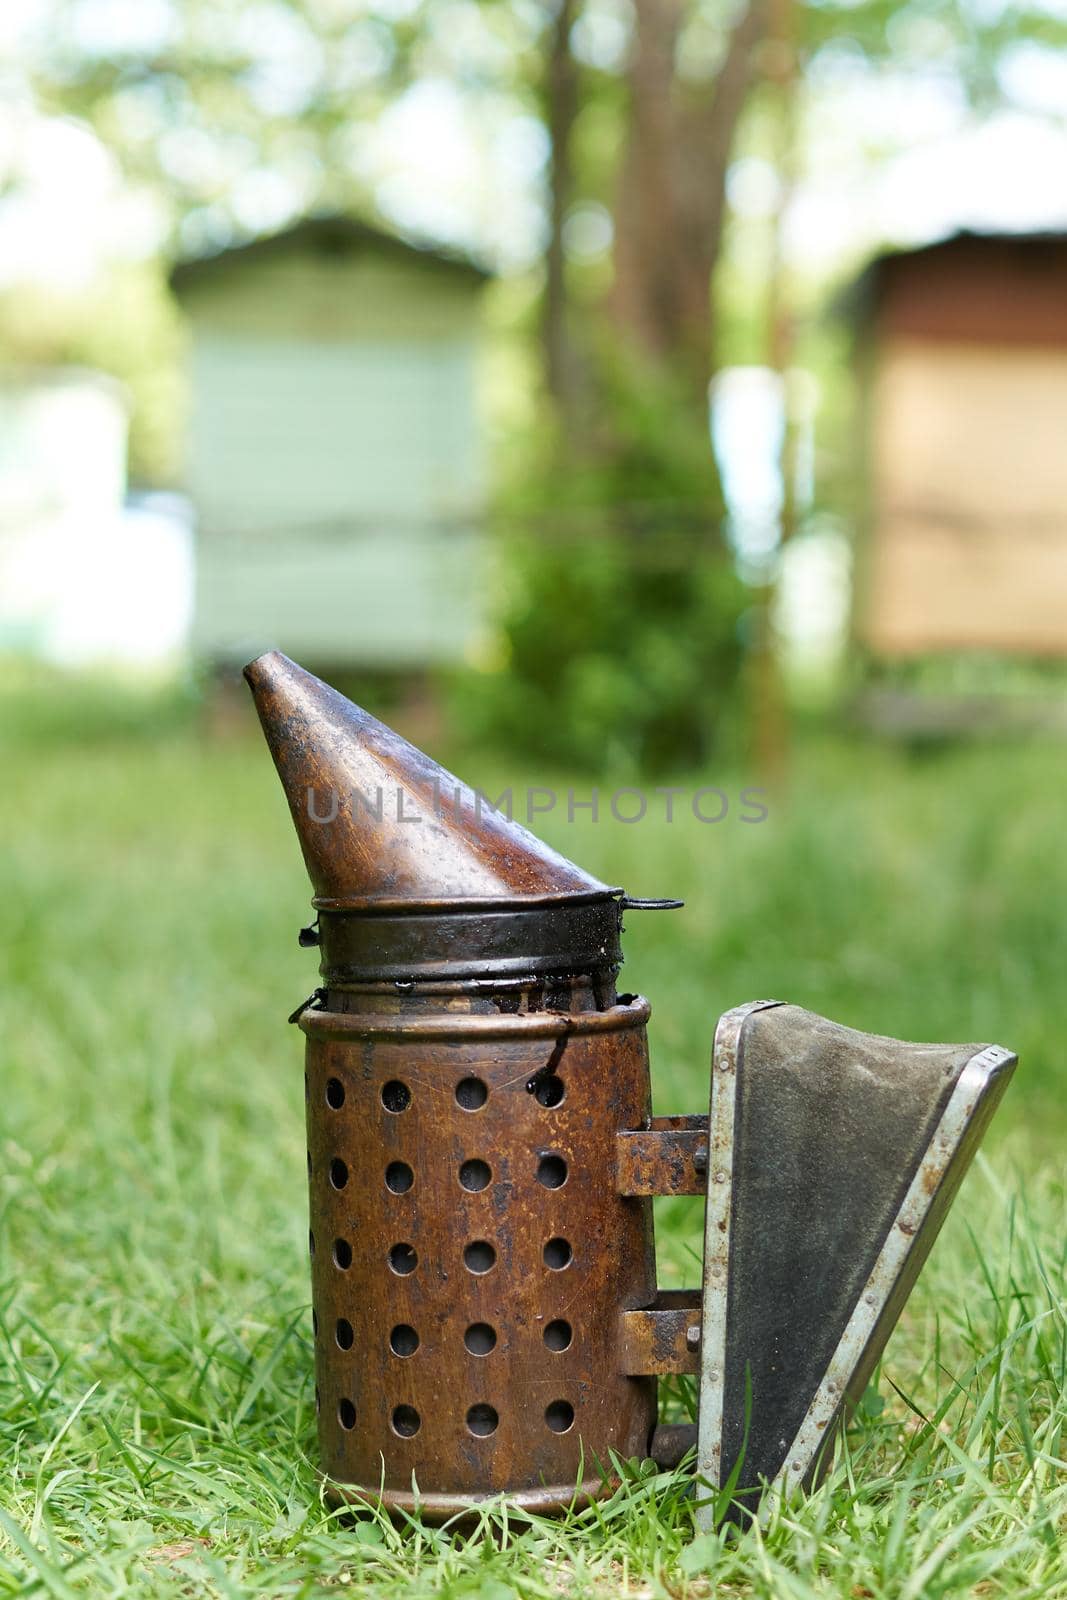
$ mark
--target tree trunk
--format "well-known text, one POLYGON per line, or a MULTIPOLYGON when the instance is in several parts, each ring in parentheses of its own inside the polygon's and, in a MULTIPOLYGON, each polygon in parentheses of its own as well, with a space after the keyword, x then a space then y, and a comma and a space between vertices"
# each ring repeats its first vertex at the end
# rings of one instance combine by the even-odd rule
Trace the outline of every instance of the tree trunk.
POLYGON ((681 0, 636 0, 634 38, 628 73, 629 121, 615 213, 614 283, 610 306, 617 322, 651 358, 670 357, 675 343, 673 326, 674 270, 671 246, 678 228, 672 170, 677 132, 673 88, 677 39, 682 20, 681 0))
MULTIPOLYGON (((796 182, 798 60, 794 0, 771 0, 771 37, 774 47, 768 78, 774 89, 775 134, 778 193, 772 224, 772 242, 766 317, 767 366, 780 376, 786 417, 778 466, 783 490, 778 543, 782 552, 796 528, 796 420, 790 408, 789 370, 793 357, 795 333, 784 239, 785 226, 796 182)), ((778 592, 778 572, 770 570, 756 597, 752 672, 753 692, 750 721, 754 737, 754 760, 761 783, 774 795, 782 795, 787 780, 790 736, 787 699, 773 614, 778 592)))
POLYGON ((766 0, 750 0, 730 35, 722 66, 709 92, 678 84, 675 59, 682 22, 682 0, 635 0, 636 29, 629 71, 630 118, 616 210, 615 279, 610 308, 619 327, 646 356, 680 374, 703 401, 712 355, 711 277, 722 246, 726 176, 737 127, 750 82, 753 52, 764 31, 766 0))
POLYGON ((574 415, 580 388, 580 369, 571 334, 563 231, 573 186, 571 140, 579 103, 578 68, 569 46, 577 0, 558 0, 552 24, 545 76, 546 119, 550 143, 549 199, 549 234, 545 260, 546 276, 542 323, 545 376, 547 387, 558 406, 565 428, 574 415))

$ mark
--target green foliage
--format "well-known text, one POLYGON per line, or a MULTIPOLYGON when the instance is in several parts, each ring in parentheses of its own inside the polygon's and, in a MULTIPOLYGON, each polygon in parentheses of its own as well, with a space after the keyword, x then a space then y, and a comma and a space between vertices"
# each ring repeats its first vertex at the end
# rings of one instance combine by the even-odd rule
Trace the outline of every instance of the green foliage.
MULTIPOLYGON (((915 765, 877 747, 812 744, 799 749, 792 799, 761 827, 550 822, 551 842, 611 881, 687 894, 684 912, 629 920, 627 982, 650 993, 656 1110, 697 1111, 707 1100, 707 1053, 715 1015, 739 1000, 771 992, 865 1027, 911 1037, 1000 1038, 1021 1050, 1021 1070, 885 1356, 878 1385, 883 1407, 864 1406, 843 1461, 820 1493, 740 1536, 693 1536, 687 1476, 624 1463, 620 1489, 591 1511, 521 1526, 491 1506, 469 1534, 330 1513, 316 1479, 300 1043, 283 1018, 313 984, 314 956, 293 939, 309 893, 286 808, 248 707, 248 737, 209 745, 170 725, 164 736, 37 744, 32 717, 13 714, 5 687, 0 935, 10 958, 0 1001, 4 1070, 0 1228, 0 1594, 156 1600, 328 1600, 340 1596, 626 1600, 974 1600, 1067 1595, 1067 1307, 1061 994, 1067 947, 1061 746, 971 749, 915 765)), ((658 1203, 660 1281, 672 1289, 698 1280, 699 1200, 658 1203)), ((491 791, 524 777, 484 752, 462 768, 491 791)), ((736 773, 690 773, 733 789, 736 773)))
POLYGON ((721 534, 721 505, 706 425, 689 396, 647 374, 624 373, 617 365, 597 388, 598 410, 589 417, 580 454, 559 438, 541 437, 519 455, 514 484, 502 495, 497 667, 463 690, 466 711, 497 741, 584 767, 604 766, 655 774, 706 758, 721 738, 737 684, 742 655, 739 622, 745 596, 721 534))
POLYGON ((137 671, 123 677, 110 668, 96 671, 66 669, 8 654, 0 655, 4 686, 2 706, 3 745, 14 748, 64 746, 69 756, 71 746, 113 745, 125 740, 138 741, 183 729, 195 720, 199 707, 198 687, 191 679, 158 681, 137 671))
POLYGON ((178 317, 158 265, 116 268, 85 290, 66 292, 23 284, 0 295, 0 354, 5 362, 24 367, 82 366, 107 372, 124 384, 130 404, 129 471, 135 482, 171 483, 177 471, 183 390, 179 367, 182 337, 178 317))
POLYGON ((480 679, 484 725, 516 747, 588 768, 607 762, 617 768, 657 774, 707 754, 721 725, 738 669, 738 584, 720 550, 707 550, 707 536, 681 537, 660 526, 636 533, 615 531, 604 513, 605 528, 596 537, 568 538, 548 530, 542 538, 513 541, 508 548, 512 599, 501 621, 507 650, 505 670, 480 679))

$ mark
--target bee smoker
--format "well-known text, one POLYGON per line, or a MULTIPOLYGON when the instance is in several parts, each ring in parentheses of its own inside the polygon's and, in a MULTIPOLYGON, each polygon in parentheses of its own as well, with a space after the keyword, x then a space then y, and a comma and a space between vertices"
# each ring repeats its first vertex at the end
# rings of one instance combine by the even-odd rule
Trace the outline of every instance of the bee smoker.
POLYGON ((293 1016, 305 1034, 312 1293, 320 1454, 333 1498, 447 1519, 501 1493, 526 1512, 552 1513, 601 1493, 612 1481, 612 1457, 675 1460, 693 1445, 702 1482, 754 1495, 767 1483, 810 1485, 825 1468, 833 1433, 866 1382, 1015 1060, 998 1048, 913 1046, 845 1030, 793 1007, 761 1001, 726 1014, 715 1036, 710 1116, 652 1117, 644 998, 616 992, 623 911, 649 905, 585 874, 368 714, 276 652, 245 668, 312 880, 317 921, 300 939, 321 946, 321 986, 293 1016), (659 1292, 654 1271, 652 1196, 707 1194, 703 1287, 659 1292), (699 1429, 656 1428, 658 1375, 699 1373, 699 1429))

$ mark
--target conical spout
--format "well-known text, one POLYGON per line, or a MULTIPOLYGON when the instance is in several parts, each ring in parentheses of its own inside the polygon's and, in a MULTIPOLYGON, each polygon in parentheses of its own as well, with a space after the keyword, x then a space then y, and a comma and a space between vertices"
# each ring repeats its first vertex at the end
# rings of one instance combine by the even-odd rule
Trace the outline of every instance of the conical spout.
POLYGON ((273 759, 282 780, 317 903, 327 909, 403 910, 458 902, 553 902, 565 898, 599 898, 619 894, 551 849, 508 815, 362 709, 275 650, 256 659, 244 669, 273 759))

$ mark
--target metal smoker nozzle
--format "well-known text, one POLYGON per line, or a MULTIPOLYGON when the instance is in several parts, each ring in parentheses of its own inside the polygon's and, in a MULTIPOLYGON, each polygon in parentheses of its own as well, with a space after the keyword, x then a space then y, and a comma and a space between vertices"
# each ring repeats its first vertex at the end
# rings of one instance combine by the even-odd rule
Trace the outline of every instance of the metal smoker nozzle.
MULTIPOLYGON (((918 1045, 854 1031, 780 1001, 755 1001, 725 1013, 715 1031, 708 1116, 652 1117, 644 1036, 647 1002, 615 993, 623 894, 564 859, 402 738, 275 651, 245 668, 312 880, 322 954, 321 1010, 298 1012, 307 1042, 312 1227, 327 1244, 313 1261, 321 1451, 337 1496, 447 1517, 501 1491, 529 1510, 554 1511, 599 1488, 579 1474, 611 1454, 676 1455, 695 1443, 698 1482, 751 1508, 769 1484, 783 1492, 816 1483, 830 1461, 833 1437, 866 1385, 1017 1061, 998 1045, 918 1045), (706 1194, 703 1286, 664 1293, 654 1287, 650 1196, 706 1194), (654 1429, 656 1375, 691 1372, 699 1378, 698 1429, 654 1429), (346 1186, 349 1168, 361 1174, 358 1204, 346 1186)), ((711 1526, 715 1494, 698 1499, 697 1523, 711 1526)))
POLYGON ((526 900, 619 894, 567 860, 493 806, 491 798, 472 789, 382 723, 277 651, 256 658, 244 670, 269 747, 283 784, 318 906, 364 908, 391 903, 426 905, 438 901, 526 900))

